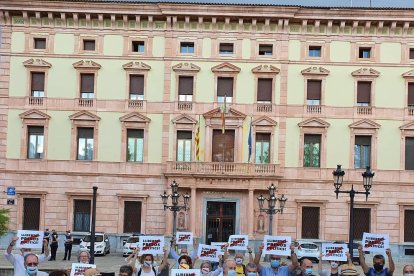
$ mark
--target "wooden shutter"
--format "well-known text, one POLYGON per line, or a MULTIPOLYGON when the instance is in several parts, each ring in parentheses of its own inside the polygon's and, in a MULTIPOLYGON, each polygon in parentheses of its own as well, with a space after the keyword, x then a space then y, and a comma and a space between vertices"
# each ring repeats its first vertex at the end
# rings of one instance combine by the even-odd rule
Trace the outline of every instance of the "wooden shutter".
POLYGON ((404 215, 404 242, 414 242, 414 210, 405 210, 404 215))
POLYGON ((231 77, 218 77, 217 88, 217 96, 222 96, 222 97, 226 96, 229 97, 233 97, 233 78, 231 77))
POLYGON ((213 162, 234 162, 234 142, 235 134, 234 130, 226 130, 225 133, 222 133, 222 130, 213 130, 213 143, 212 156, 213 162))
POLYGON ((267 101, 271 102, 272 100, 272 87, 273 81, 272 79, 264 78, 260 78, 259 77, 258 82, 257 101, 267 101))
POLYGON ((130 138, 143 138, 144 136, 144 131, 141 129, 127 129, 127 137, 130 138))
POLYGON ((94 74, 81 74, 81 93, 94 93, 94 74))
POLYGON ((371 136, 362 136, 358 135, 356 136, 355 137, 355 145, 370 146, 371 144, 371 136))
POLYGON ((220 52, 233 52, 234 45, 231 43, 221 43, 220 46, 220 52))
POLYGON ((144 76, 142 75, 130 75, 130 94, 134 94, 143 95, 144 93, 144 76))
POLYGON ((319 231, 320 211, 320 207, 302 207, 302 238, 307 239, 319 239, 319 231))
POLYGON ((44 91, 45 75, 45 73, 41 72, 32 72, 31 75, 32 79, 31 86, 31 90, 34 91, 44 91))
POLYGON ((193 95, 193 77, 191 76, 180 76, 179 79, 179 90, 178 88, 179 95, 193 95))
POLYGON ((406 137, 405 140, 405 169, 408 170, 414 170, 414 137, 406 137))
POLYGON ((124 233, 134 233, 132 232, 140 233, 141 231, 141 204, 143 204, 139 201, 125 201, 124 204, 124 233))
POLYGON ((407 104, 410 105, 414 105, 414 82, 410 82, 409 84, 408 82, 408 91, 407 104))
POLYGON ((308 80, 307 83, 307 100, 321 100, 321 80, 308 80))
POLYGON ((363 234, 365 232, 369 233, 370 231, 371 212, 371 208, 354 208, 354 238, 357 240, 362 240, 363 234))
POLYGON ((78 138, 93 138, 94 130, 93 128, 83 128, 79 127, 78 130, 78 138))
POLYGON ((23 230, 40 230, 39 224, 40 218, 40 198, 24 198, 23 203, 23 230))
POLYGON ((371 93, 371 82, 369 82, 361 81, 357 83, 357 103, 370 103, 371 93))

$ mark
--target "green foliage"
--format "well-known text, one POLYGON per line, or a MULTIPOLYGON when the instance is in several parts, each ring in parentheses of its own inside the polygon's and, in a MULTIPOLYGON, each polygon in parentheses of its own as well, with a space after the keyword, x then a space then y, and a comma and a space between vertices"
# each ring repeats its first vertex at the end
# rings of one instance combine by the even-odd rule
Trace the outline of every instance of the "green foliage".
POLYGON ((9 211, 8 209, 4 209, 0 208, 0 236, 4 235, 8 231, 9 215, 9 211))

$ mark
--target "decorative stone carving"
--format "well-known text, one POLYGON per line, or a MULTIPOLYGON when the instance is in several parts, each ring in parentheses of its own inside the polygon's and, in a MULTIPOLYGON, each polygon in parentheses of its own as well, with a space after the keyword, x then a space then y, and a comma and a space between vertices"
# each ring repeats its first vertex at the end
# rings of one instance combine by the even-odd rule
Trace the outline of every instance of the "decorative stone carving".
POLYGON ((375 70, 376 69, 370 68, 361 68, 357 70, 352 72, 351 75, 355 77, 378 77, 380 74, 380 72, 375 70))
POLYGON ((322 67, 319 67, 314 66, 307 68, 301 71, 302 75, 312 75, 325 76, 329 75, 330 71, 322 67))
POLYGON ((189 72, 187 71, 194 72, 198 72, 202 69, 200 67, 192 63, 190 63, 184 62, 186 63, 181 63, 177 64, 172 67, 172 70, 176 72, 177 71, 184 71, 189 72))
POLYGON ((44 60, 42 59, 31 59, 24 61, 23 64, 26 68, 34 68, 32 67, 41 68, 48 68, 52 67, 52 65, 44 60))
POLYGON ((92 69, 99 70, 101 67, 101 65, 91 60, 82 60, 73 64, 73 67, 77 69, 92 69))
POLYGON ((151 70, 151 66, 142 62, 137 61, 134 61, 127 63, 123 65, 123 69, 126 70, 132 70, 143 71, 147 71, 151 70))

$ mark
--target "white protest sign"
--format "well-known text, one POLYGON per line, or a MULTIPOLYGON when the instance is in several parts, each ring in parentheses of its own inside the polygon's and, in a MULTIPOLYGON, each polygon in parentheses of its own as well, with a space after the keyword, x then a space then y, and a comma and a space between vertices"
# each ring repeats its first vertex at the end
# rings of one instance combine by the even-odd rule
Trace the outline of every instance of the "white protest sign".
POLYGON ((85 271, 91 268, 96 268, 96 265, 92 264, 77 263, 73 263, 72 266, 71 272, 70 276, 83 276, 85 273, 85 271))
POLYGON ((171 272, 171 276, 200 276, 200 269, 172 269, 171 272))
POLYGON ((229 238, 228 245, 229 243, 228 249, 233 250, 247 250, 248 242, 248 235, 231 235, 229 238))
POLYGON ((140 256, 144 254, 153 254, 151 255, 163 254, 164 242, 164 236, 141 236, 139 242, 138 246, 140 250, 139 253, 140 256))
POLYGON ((193 236, 192 232, 177 232, 176 235, 176 244, 186 245, 190 245, 193 244, 193 236))
POLYGON ((347 244, 339 244, 327 243, 323 243, 322 246, 322 252, 321 250, 322 256, 322 260, 335 261, 347 261, 347 257, 346 255, 349 251, 347 244))
POLYGON ((220 250, 219 254, 222 255, 224 255, 226 246, 227 243, 225 242, 211 242, 211 245, 214 246, 219 246, 221 250, 220 250))
POLYGON ((265 254, 269 254, 285 256, 289 256, 292 254, 290 253, 291 237, 289 236, 272 236, 266 235, 265 234, 263 243, 264 245, 263 253, 265 254))
POLYGON ((216 246, 210 245, 200 244, 198 248, 198 255, 199 259, 209 261, 215 262, 219 262, 219 256, 221 252, 221 250, 220 246, 216 246))
POLYGON ((365 251, 369 251, 377 253, 385 253, 386 249, 390 248, 389 247, 389 235, 387 234, 380 234, 368 233, 364 232, 363 235, 362 244, 364 252, 365 251))
POLYGON ((16 248, 24 248, 41 249, 43 241, 44 233, 43 231, 36 231, 22 230, 18 230, 17 235, 18 239, 16 243, 16 248))

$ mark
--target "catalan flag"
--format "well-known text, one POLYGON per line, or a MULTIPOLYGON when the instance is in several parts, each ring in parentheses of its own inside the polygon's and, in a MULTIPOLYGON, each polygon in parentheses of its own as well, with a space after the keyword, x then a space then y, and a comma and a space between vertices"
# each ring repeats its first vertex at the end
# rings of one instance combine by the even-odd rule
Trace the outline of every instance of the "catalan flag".
POLYGON ((199 161, 200 159, 200 144, 199 146, 200 140, 200 119, 199 119, 196 133, 195 136, 195 144, 196 160, 199 161))
POLYGON ((248 163, 250 163, 250 161, 252 153, 252 119, 251 119, 249 131, 248 140, 248 163))

